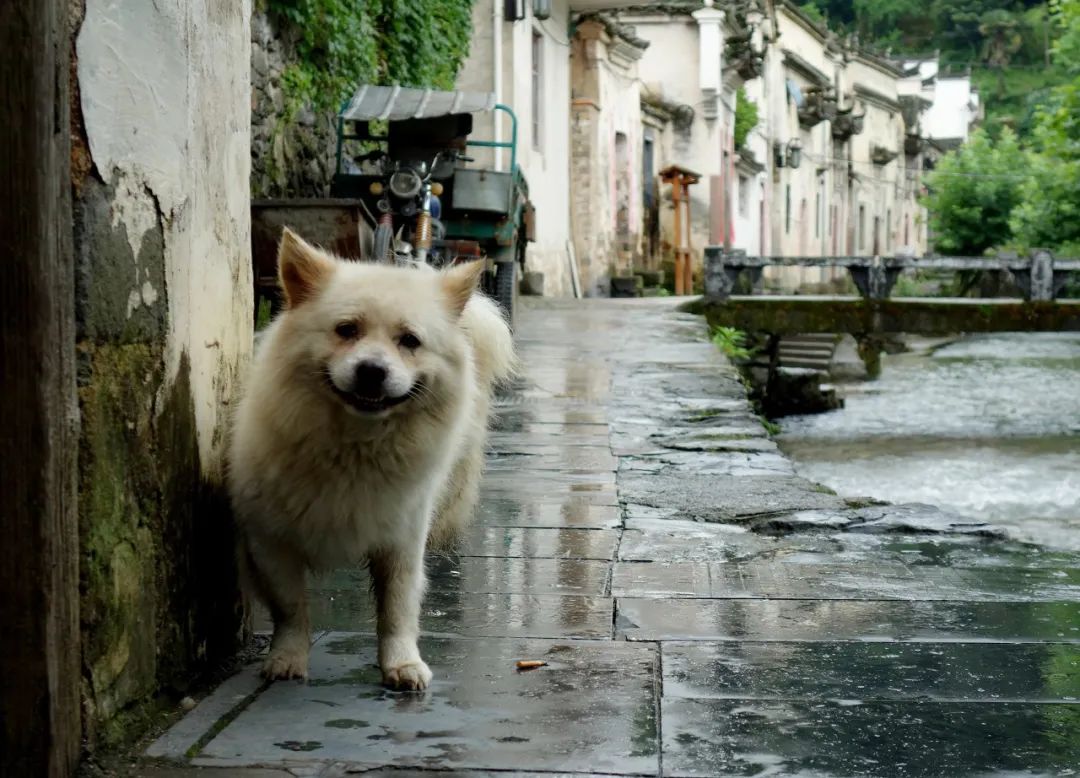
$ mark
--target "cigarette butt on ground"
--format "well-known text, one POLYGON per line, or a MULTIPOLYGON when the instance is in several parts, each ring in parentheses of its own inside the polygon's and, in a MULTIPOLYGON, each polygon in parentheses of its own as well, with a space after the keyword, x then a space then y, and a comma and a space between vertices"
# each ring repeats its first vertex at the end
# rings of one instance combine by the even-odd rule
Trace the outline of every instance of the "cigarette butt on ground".
POLYGON ((548 662, 541 660, 521 660, 516 663, 517 670, 529 670, 541 667, 546 666, 548 662))

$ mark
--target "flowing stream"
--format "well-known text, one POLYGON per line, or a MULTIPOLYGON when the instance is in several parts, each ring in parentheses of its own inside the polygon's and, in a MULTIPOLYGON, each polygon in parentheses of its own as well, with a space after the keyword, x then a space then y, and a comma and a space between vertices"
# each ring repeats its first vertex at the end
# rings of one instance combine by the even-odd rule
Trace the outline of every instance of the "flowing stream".
POLYGON ((972 335, 929 353, 908 353, 885 358, 882 375, 877 381, 842 386, 847 407, 831 413, 782 419, 779 443, 804 476, 827 485, 846 497, 867 496, 889 501, 930 503, 1006 527, 1014 538, 1058 549, 1080 550, 1080 333, 972 335))

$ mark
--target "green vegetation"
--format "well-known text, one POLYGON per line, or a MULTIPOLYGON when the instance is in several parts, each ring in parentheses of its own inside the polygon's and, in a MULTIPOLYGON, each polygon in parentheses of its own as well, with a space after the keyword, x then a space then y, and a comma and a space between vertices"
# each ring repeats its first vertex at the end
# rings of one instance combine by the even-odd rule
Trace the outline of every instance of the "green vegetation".
POLYGON ((747 334, 736 328, 724 326, 719 326, 712 331, 712 342, 731 360, 747 360, 753 356, 753 352, 747 345, 747 334))
POLYGON ((1030 174, 1022 189, 1020 203, 1013 213, 1012 226, 1016 242, 1025 247, 1038 246, 1056 249, 1059 253, 1077 255, 1080 251, 1080 0, 1063 0, 1059 4, 1062 33, 1054 51, 1060 64, 1069 75, 1069 82, 1053 89, 1047 103, 1036 113, 1033 148, 1029 153, 1030 174))
POLYGON ((1026 141, 1033 134, 1035 114, 1049 99, 1053 89, 1065 82, 1066 76, 1061 69, 1053 66, 1048 68, 1003 69, 996 72, 986 69, 973 69, 972 80, 982 100, 985 113, 982 125, 995 139, 1005 129, 1013 129, 1018 137, 1026 141))
POLYGON ((1053 4, 1056 40, 1052 54, 1064 82, 1047 89, 1044 97, 1030 112, 1030 135, 1024 149, 1012 131, 1005 128, 996 140, 979 130, 964 147, 945 156, 928 179, 929 193, 924 201, 930 211, 937 249, 944 253, 977 254, 999 247, 1025 251, 1038 247, 1051 249, 1060 256, 1080 254, 1080 0, 1062 0, 1053 4))
POLYGON ((318 111, 336 109, 358 83, 378 83, 451 89, 457 73, 468 52, 471 33, 471 0, 268 0, 268 10, 275 17, 293 28, 298 36, 297 59, 283 74, 283 83, 288 99, 286 114, 290 120, 302 105, 309 104, 318 111))
POLYGON ((1032 130, 1032 116, 1039 105, 1046 100, 1051 89, 1062 84, 1066 76, 1055 60, 1070 55, 1060 49, 1054 54, 1055 39, 1059 36, 1063 0, 908 0, 813 0, 800 6, 807 14, 841 33, 856 33, 861 43, 883 53, 921 55, 939 52, 942 66, 949 71, 970 68, 972 78, 982 96, 986 112, 984 125, 995 138, 1004 127, 1014 129, 1023 141, 1032 130))
POLYGON ((742 148, 750 132, 757 126, 759 119, 759 110, 756 102, 748 98, 744 88, 740 87, 736 93, 736 103, 733 134, 734 138, 734 147, 738 149, 742 148))
POLYGON ((937 167, 926 179, 928 194, 923 201, 930 214, 930 226, 935 238, 935 249, 941 253, 965 256, 978 256, 1011 240, 1010 217, 1020 198, 1020 187, 1025 159, 1015 134, 1007 129, 996 143, 981 129, 974 132, 967 144, 942 158, 937 167))
POLYGON ((1049 48, 1048 18, 1052 11, 1044 0, 905 0, 811 0, 800 5, 805 12, 836 30, 857 34, 862 40, 882 49, 913 53, 924 53, 939 50, 946 63, 953 64, 994 63, 1045 64, 1049 48))

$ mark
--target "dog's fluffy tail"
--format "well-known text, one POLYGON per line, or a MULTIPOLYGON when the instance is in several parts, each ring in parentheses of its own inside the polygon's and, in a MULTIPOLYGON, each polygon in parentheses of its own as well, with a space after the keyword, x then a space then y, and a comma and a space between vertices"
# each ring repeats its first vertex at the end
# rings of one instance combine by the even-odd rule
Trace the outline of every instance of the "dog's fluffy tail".
POLYGON ((517 359, 510 330, 502 313, 495 302, 481 294, 474 294, 462 314, 462 325, 469 335, 473 347, 478 375, 481 381, 488 386, 508 380, 514 375, 517 369, 517 359))

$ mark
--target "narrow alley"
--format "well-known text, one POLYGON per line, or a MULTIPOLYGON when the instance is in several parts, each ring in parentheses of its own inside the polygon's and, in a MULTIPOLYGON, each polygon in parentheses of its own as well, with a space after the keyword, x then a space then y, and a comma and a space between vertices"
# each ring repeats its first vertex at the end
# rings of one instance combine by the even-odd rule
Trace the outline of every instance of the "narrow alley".
POLYGON ((459 556, 432 558, 421 645, 436 677, 425 694, 384 691, 374 661, 374 625, 365 570, 343 571, 318 583, 311 593, 316 632, 310 682, 262 683, 254 664, 222 685, 148 749, 142 775, 181 776, 200 768, 251 768, 259 776, 333 776, 386 770, 396 776, 446 770, 460 775, 562 773, 694 776, 743 775, 1075 775, 1080 758, 1080 558, 1007 541, 997 530, 923 506, 887 506, 843 499, 797 476, 750 409, 738 374, 709 342, 704 322, 661 298, 629 301, 529 301, 521 307, 518 339, 525 375, 499 402, 480 514, 459 556), (546 664, 525 671, 516 662, 532 660, 546 664))

